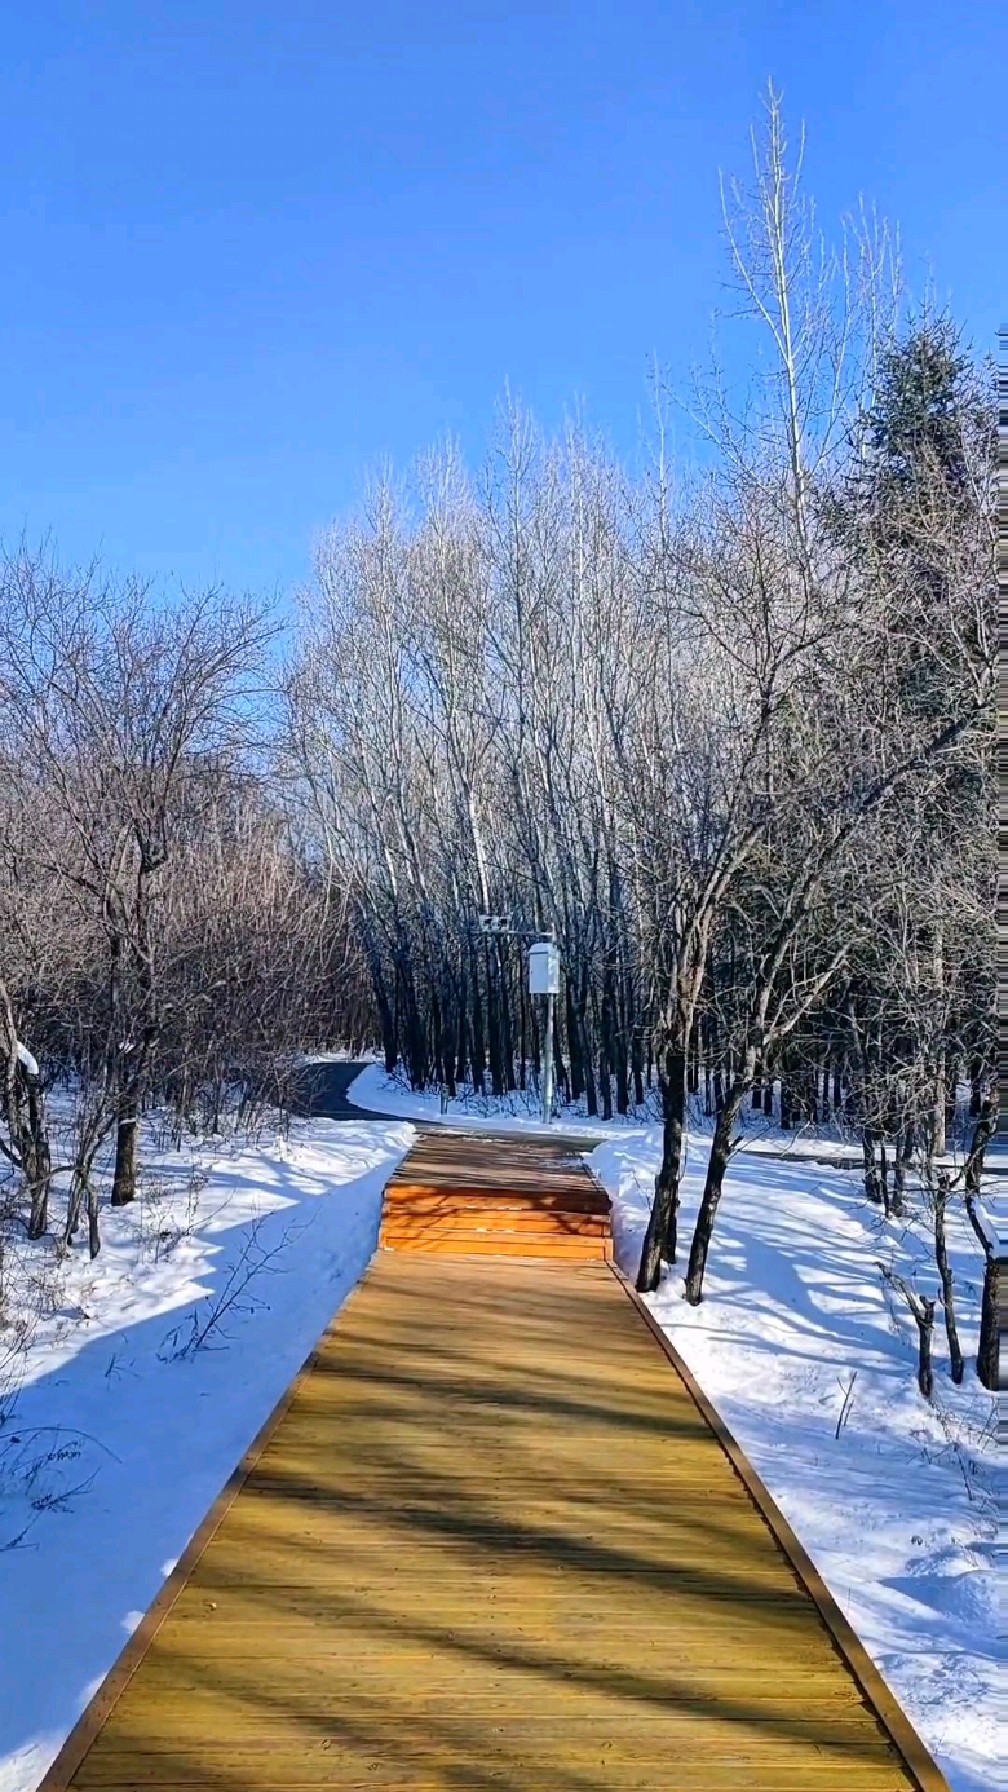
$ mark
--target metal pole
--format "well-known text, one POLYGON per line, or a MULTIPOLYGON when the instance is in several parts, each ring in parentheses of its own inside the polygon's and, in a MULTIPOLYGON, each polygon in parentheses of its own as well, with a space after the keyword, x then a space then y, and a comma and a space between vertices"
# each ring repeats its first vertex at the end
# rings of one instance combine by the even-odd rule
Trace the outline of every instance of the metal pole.
POLYGON ((552 994, 547 994, 547 1004, 543 1090, 544 1124, 548 1126, 551 1121, 553 1090, 553 1009, 554 998, 552 994))

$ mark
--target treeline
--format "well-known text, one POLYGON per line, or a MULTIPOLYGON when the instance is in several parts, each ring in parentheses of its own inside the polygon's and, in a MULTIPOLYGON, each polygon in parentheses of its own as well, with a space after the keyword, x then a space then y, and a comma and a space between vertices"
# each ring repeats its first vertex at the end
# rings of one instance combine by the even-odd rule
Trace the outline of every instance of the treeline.
POLYGON ((61 1172, 70 1189, 60 1234, 69 1246, 86 1215, 91 1255, 100 1249, 98 1155, 114 1139, 113 1205, 132 1201, 137 1188, 139 1116, 145 1107, 167 1105, 181 1126, 214 1128, 226 1108, 248 1114, 283 1096, 291 1055, 304 1045, 368 1030, 371 1009, 347 928, 345 898, 277 781, 275 762, 263 748, 265 659, 274 631, 266 613, 211 593, 165 608, 143 586, 59 571, 43 556, 21 551, 0 563, 0 1073, 3 1095, 0 1147, 16 1175, 12 1199, 33 1239, 47 1232, 52 1179, 61 1172), (46 1106, 55 1089, 69 1114, 55 1150, 46 1106))
POLYGON ((886 229, 863 217, 835 255, 819 247, 772 101, 751 187, 727 193, 724 222, 741 308, 758 336, 744 404, 715 373, 689 400, 706 452, 699 467, 672 461, 659 396, 652 456, 632 475, 578 425, 550 441, 514 406, 503 413, 490 467, 474 481, 451 446, 425 459, 408 488, 380 481, 361 513, 321 544, 301 653, 287 685, 289 751, 342 884, 351 892, 389 1066, 402 1059, 414 1085, 470 1083, 500 1094, 538 1072, 542 1043, 517 940, 486 933, 488 916, 557 937, 566 976, 555 1043, 558 1088, 603 1115, 639 1102, 654 1073, 661 1091, 665 1145, 638 1285, 656 1287, 661 1261, 674 1261, 683 1128, 690 1091, 703 1092, 715 1120, 709 1170, 686 1273, 686 1297, 698 1302, 722 1183, 743 1108, 781 1081, 782 1121, 838 1109, 863 1142, 868 1193, 899 1210, 911 1155, 933 1182, 954 1120, 957 1081, 970 1083, 969 1175, 976 1175, 994 1117, 995 388, 990 366, 973 360, 949 318, 905 309, 886 229))
POLYGON ((674 458, 660 389, 650 447, 630 472, 579 424, 550 441, 516 406, 504 409, 488 467, 473 479, 451 446, 424 459, 409 486, 380 481, 359 516, 329 533, 287 644, 267 611, 213 592, 166 607, 141 585, 58 571, 45 556, 16 552, 0 564, 0 1147, 10 1162, 14 1221, 43 1236, 55 1166, 45 1107, 55 1087, 73 1110, 64 1244, 87 1218, 91 1251, 100 1247, 97 1155, 114 1142, 113 1202, 136 1189, 138 1121, 145 1105, 168 1104, 184 1124, 213 1124, 224 1109, 282 1098, 293 1055, 320 1042, 377 1040, 414 1083, 504 1093, 541 1075, 541 1015, 529 1000, 521 937, 554 935, 565 967, 554 1046, 559 1095, 608 1116, 659 1090, 665 1145, 638 1281, 647 1290, 676 1255, 683 1130, 691 1093, 714 1120, 706 1186, 687 1258, 686 1295, 699 1302, 723 1180, 745 1104, 778 1102, 782 1124, 839 1113, 863 1145, 868 1194, 898 1212, 911 1159, 933 1190, 938 1271, 949 1189, 961 1188, 988 1263, 984 1338, 996 1355, 996 1253, 978 1194, 983 1147, 995 1122, 995 392, 991 368, 972 357, 949 318, 905 307, 886 229, 862 215, 835 254, 819 246, 772 98, 749 189, 730 187, 723 218, 744 328, 755 331, 748 384, 711 372, 687 398, 699 454, 674 458), (950 1126, 969 1120, 960 1183, 942 1182, 950 1126))

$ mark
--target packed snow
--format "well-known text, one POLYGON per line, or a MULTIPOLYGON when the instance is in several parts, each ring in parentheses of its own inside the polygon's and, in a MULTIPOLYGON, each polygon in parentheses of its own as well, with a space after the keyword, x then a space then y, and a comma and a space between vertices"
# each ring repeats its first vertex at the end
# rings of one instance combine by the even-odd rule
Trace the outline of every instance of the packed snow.
MULTIPOLYGON (((540 1131, 544 1124, 541 1098, 531 1078, 528 1087, 497 1097, 460 1086, 455 1098, 446 1099, 437 1083, 413 1091, 403 1071, 388 1074, 382 1063, 369 1063, 350 1087, 349 1099, 363 1110, 380 1115, 405 1117, 425 1123, 498 1130, 540 1131)), ((783 1134, 778 1123, 746 1107, 740 1117, 746 1152, 799 1159, 859 1169, 863 1161, 862 1147, 844 1126, 806 1124, 783 1134)), ((558 1135, 603 1139, 654 1124, 660 1117, 659 1091, 652 1086, 641 1107, 607 1121, 589 1114, 584 1100, 556 1107, 549 1128, 558 1135)), ((973 1124, 968 1117, 969 1085, 960 1085, 956 1134, 946 1154, 935 1162, 953 1172, 961 1167, 973 1124)), ((988 1145, 985 1159, 989 1172, 1008 1173, 1008 1139, 997 1134, 988 1145)), ((704 1115, 701 1099, 691 1098, 691 1129, 698 1140, 712 1131, 712 1120, 704 1115)), ((775 1085, 776 1108, 779 1113, 779 1083, 775 1085)))
MULTIPOLYGON (((403 1073, 387 1074, 383 1064, 370 1063, 351 1085, 347 1099, 363 1110, 380 1115, 406 1117, 429 1124, 463 1125, 474 1129, 537 1131, 543 1128, 542 1100, 532 1087, 499 1098, 480 1094, 467 1087, 460 1090, 454 1099, 445 1099, 436 1083, 421 1090, 412 1090, 403 1073)), ((582 1137, 605 1139, 611 1127, 605 1122, 589 1117, 582 1102, 581 1107, 569 1106, 555 1115, 551 1123, 552 1131, 582 1137)))
POLYGON ((79 1246, 59 1273, 35 1245, 9 1249, 4 1274, 22 1293, 24 1329, 0 1335, 0 1722, 0 1792, 32 1792, 223 1484, 366 1265, 376 1242, 382 1186, 415 1135, 410 1125, 316 1121, 227 1147, 153 1151, 148 1135, 143 1198, 123 1210, 102 1209, 102 1251, 93 1265, 79 1246))

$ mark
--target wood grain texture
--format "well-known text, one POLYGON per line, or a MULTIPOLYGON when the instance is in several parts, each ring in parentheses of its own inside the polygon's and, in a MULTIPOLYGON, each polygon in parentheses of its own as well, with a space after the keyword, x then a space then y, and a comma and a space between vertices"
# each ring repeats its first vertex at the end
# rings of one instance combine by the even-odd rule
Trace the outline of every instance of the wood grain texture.
POLYGON ((453 1255, 475 1254, 546 1258, 569 1262, 612 1260, 611 1201, 580 1157, 574 1156, 562 1141, 503 1138, 486 1139, 433 1129, 419 1138, 385 1188, 379 1242, 383 1249, 453 1255))
POLYGON ((871 1670, 860 1686, 831 1633, 829 1594, 818 1607, 704 1410, 610 1267, 381 1253, 266 1427, 44 1783, 45 1792, 68 1788, 288 1788, 316 1786, 586 1792, 599 1788, 886 1788, 945 1785, 921 1747, 910 1764, 872 1705, 871 1670))

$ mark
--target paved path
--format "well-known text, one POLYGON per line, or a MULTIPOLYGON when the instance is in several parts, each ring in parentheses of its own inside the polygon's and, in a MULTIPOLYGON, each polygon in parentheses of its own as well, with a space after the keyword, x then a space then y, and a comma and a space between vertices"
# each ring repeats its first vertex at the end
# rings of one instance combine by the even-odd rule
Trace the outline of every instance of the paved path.
POLYGON ((391 1116, 371 1112, 351 1103, 347 1097, 350 1086, 366 1067, 364 1063, 340 1060, 309 1063, 299 1073, 291 1106, 293 1112, 304 1117, 317 1117, 345 1121, 358 1121, 364 1119, 388 1120, 391 1116))
POLYGON ((761 1486, 685 1372, 675 1367, 627 1286, 611 1266, 409 1255, 381 1251, 224 1492, 43 1784, 45 1789, 271 1792, 315 1786, 485 1792, 602 1792, 602 1788, 872 1792, 945 1786, 761 1486))
MULTIPOLYGON (((291 1104, 292 1112, 304 1117, 317 1117, 345 1121, 366 1119, 386 1121, 407 1120, 421 1133, 441 1130, 447 1124, 441 1120, 427 1120, 406 1114, 400 1116, 387 1112, 380 1113, 363 1108, 348 1099, 349 1088, 367 1066, 365 1062, 334 1061, 309 1064, 302 1070, 291 1104)), ((562 1147, 570 1152, 589 1152, 604 1140, 602 1134, 575 1134, 564 1129, 491 1127, 482 1123, 469 1129, 473 1137, 523 1141, 532 1144, 547 1142, 555 1148, 562 1147)), ((448 1124, 449 1130, 466 1133, 465 1117, 454 1118, 448 1124)))

